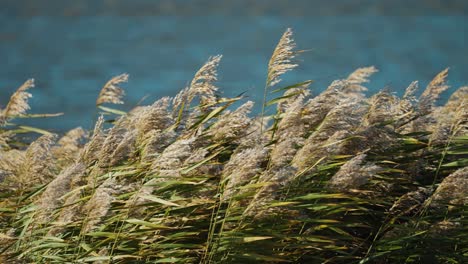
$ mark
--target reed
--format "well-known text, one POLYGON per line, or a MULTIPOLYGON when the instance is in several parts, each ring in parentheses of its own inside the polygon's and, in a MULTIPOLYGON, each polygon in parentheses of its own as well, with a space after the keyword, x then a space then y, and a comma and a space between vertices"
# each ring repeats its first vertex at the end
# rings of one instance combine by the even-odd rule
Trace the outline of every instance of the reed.
POLYGON ((444 106, 437 106, 436 101, 447 88, 448 68, 437 75, 420 96, 416 98, 417 82, 412 83, 401 98, 386 90, 367 98, 365 85, 377 70, 373 67, 359 68, 346 78, 335 81, 320 94, 311 97, 309 80, 295 84, 283 84, 280 77, 297 66, 293 59, 301 52, 296 50, 292 32, 289 28, 281 38, 270 60, 261 113, 257 116, 250 113, 254 103, 248 101, 233 110, 231 106, 244 98, 222 98, 215 83, 221 56, 210 57, 195 75, 189 86, 173 98, 163 98, 148 106, 140 106, 127 113, 103 105, 122 103, 123 90, 119 85, 129 79, 126 73, 113 78, 102 88, 96 103, 101 114, 92 132, 77 128, 60 137, 43 130, 9 123, 17 117, 44 117, 26 114, 31 80, 19 87, 2 113, 2 127, 0 131, 0 263, 372 263, 466 263, 468 256, 467 202, 468 184, 466 86, 457 90, 444 106), (43 134, 33 142, 21 142, 22 132, 37 132, 43 134), (274 114, 268 115, 265 107, 275 108, 274 114), (275 98, 266 102, 267 93, 275 98))

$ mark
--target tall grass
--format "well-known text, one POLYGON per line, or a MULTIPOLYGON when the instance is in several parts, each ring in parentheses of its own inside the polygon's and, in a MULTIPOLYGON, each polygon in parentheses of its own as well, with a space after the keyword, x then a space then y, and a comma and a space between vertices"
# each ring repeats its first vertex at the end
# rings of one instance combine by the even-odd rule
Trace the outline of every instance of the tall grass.
POLYGON ((365 85, 377 70, 373 67, 360 68, 344 79, 335 81, 320 94, 312 97, 309 90, 310 81, 283 85, 279 76, 298 66, 291 60, 300 53, 295 48, 292 31, 288 29, 281 39, 270 60, 262 112, 258 117, 250 115, 253 102, 246 102, 236 109, 229 107, 244 98, 223 98, 217 92, 217 68, 222 56, 211 57, 195 75, 193 81, 174 98, 163 98, 148 106, 140 106, 126 113, 101 104, 122 102, 123 90, 119 85, 129 79, 126 74, 115 77, 105 84, 96 102, 102 114, 90 133, 78 127, 60 138, 40 129, 21 126, 10 122, 19 117, 42 117, 51 115, 27 115, 30 81, 20 87, 2 113, 0 164, 0 263, 372 263, 466 263, 468 258, 467 199, 468 182, 467 87, 458 88, 444 106, 435 106, 438 96, 448 88, 446 81, 448 70, 441 71, 417 99, 417 82, 412 83, 401 98, 385 89, 369 98, 364 95, 365 85), (44 134, 32 143, 21 142, 21 132, 38 132, 44 134), (266 107, 276 110, 268 117, 266 107), (266 102, 269 93, 276 98, 266 102))

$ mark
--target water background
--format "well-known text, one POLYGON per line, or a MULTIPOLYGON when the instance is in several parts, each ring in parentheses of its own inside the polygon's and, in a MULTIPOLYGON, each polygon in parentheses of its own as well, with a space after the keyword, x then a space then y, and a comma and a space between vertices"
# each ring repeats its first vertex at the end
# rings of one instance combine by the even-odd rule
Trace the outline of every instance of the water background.
POLYGON ((311 50, 301 56, 300 67, 284 77, 284 85, 309 79, 316 80, 312 87, 314 95, 326 88, 331 81, 345 77, 358 67, 374 65, 380 70, 368 85, 371 94, 385 87, 399 94, 414 80, 419 80, 422 88, 441 70, 450 66, 449 83, 452 87, 445 98, 458 87, 468 84, 468 53, 466 49, 468 37, 468 1, 399 1, 350 1, 346 0, 310 1, 306 0, 286 1, 273 0, 267 1, 152 1, 140 0, 128 1, 118 0, 96 1, 26 1, 0 0, 0 106, 4 107, 12 93, 28 78, 36 78, 36 87, 32 90, 31 113, 65 112, 63 117, 27 121, 21 119, 21 123, 60 132, 79 126, 90 128, 96 115, 95 101, 101 87, 109 78, 122 73, 130 73, 130 82, 123 85, 127 92, 126 103, 121 109, 128 110, 139 103, 148 104, 163 96, 172 96, 187 85, 199 67, 212 55, 224 54, 219 70, 219 86, 224 96, 234 96, 243 92, 260 106, 268 60, 279 38, 287 27, 293 28, 298 48, 311 50))

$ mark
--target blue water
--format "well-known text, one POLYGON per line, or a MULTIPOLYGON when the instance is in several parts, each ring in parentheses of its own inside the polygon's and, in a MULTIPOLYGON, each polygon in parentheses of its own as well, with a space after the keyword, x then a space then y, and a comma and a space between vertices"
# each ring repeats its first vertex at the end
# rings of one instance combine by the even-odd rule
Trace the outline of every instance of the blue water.
POLYGON ((279 38, 287 27, 293 27, 298 48, 312 50, 302 55, 300 67, 285 77, 285 84, 310 79, 316 80, 312 87, 315 94, 324 89, 332 80, 344 77, 358 67, 374 65, 380 70, 369 85, 370 93, 386 87, 398 93, 402 92, 411 81, 418 80, 423 87, 432 77, 446 67, 450 67, 449 82, 452 91, 468 82, 468 58, 466 49, 468 37, 468 18, 465 14, 467 4, 459 0, 455 9, 432 7, 416 6, 413 12, 401 7, 401 14, 395 6, 387 15, 385 7, 373 8, 368 1, 359 8, 348 10, 339 5, 339 1, 321 2, 322 14, 317 9, 317 2, 303 1, 290 1, 287 8, 278 1, 257 1, 255 7, 250 7, 247 0, 231 5, 232 13, 217 6, 208 6, 206 10, 190 1, 185 4, 176 1, 181 10, 170 6, 163 9, 162 3, 169 5, 170 1, 161 1, 154 7, 151 1, 119 1, 113 9, 87 1, 77 8, 70 8, 59 1, 43 1, 41 6, 32 1, 25 1, 24 6, 9 0, 0 13, 0 106, 4 106, 15 89, 28 78, 35 78, 37 87, 32 90, 34 97, 31 101, 32 113, 66 112, 63 117, 20 122, 55 131, 62 131, 78 126, 90 127, 96 114, 95 101, 101 87, 112 76, 125 72, 130 74, 130 82, 124 86, 127 92, 125 110, 135 106, 146 96, 144 103, 149 103, 162 96, 173 96, 188 83, 197 69, 212 55, 224 54, 219 71, 220 79, 218 83, 224 95, 233 96, 245 91, 250 100, 261 102, 268 60, 279 38))

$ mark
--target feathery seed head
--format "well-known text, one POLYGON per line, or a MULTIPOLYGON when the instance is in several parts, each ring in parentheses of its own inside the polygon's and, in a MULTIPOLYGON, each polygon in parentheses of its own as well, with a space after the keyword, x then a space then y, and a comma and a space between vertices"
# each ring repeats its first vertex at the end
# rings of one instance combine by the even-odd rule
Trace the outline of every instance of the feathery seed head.
POLYGON ((340 169, 330 180, 328 184, 330 188, 342 191, 348 191, 359 187, 367 183, 371 177, 372 177, 382 170, 382 168, 373 164, 365 163, 366 154, 359 154, 344 164, 340 169))
POLYGON ((280 77, 285 73, 299 66, 292 61, 296 56, 299 52, 294 50, 296 48, 296 44, 293 38, 293 34, 292 29, 288 28, 284 33, 281 38, 274 51, 268 65, 268 72, 267 79, 266 83, 267 87, 271 87, 275 85, 281 81, 280 77))
POLYGON ((154 161, 160 154, 166 148, 176 140, 177 134, 172 130, 163 130, 165 131, 157 130, 151 130, 140 139, 139 145, 141 148, 141 159, 143 163, 150 163, 154 161))
POLYGON ((410 113, 415 111, 415 105, 418 100, 417 99, 415 95, 419 87, 418 82, 419 81, 413 81, 407 88, 399 104, 399 109, 400 115, 406 115, 410 113))
POLYGON ((26 113, 26 111, 30 109, 30 107, 28 103, 28 99, 32 97, 32 96, 27 90, 34 87, 34 79, 29 79, 17 89, 17 90, 11 97, 5 109, 1 112, 0 119, 0 124, 2 125, 8 120, 16 116, 22 115, 26 113))
POLYGON ((454 205, 468 205, 468 167, 466 166, 457 170, 445 178, 428 201, 427 202, 430 208, 434 209, 442 207, 447 204, 454 205))
POLYGON ((213 140, 218 142, 232 140, 237 140, 246 133, 246 129, 251 125, 251 119, 247 116, 253 106, 254 102, 248 101, 233 112, 228 111, 223 114, 210 128, 208 132, 209 135, 213 136, 213 140))
POLYGON ((347 79, 346 78, 347 82, 348 82, 352 84, 360 84, 369 82, 369 77, 379 71, 373 66, 369 66, 371 67, 367 67, 359 68, 349 75, 347 79))
POLYGON ((95 125, 91 138, 81 151, 80 156, 81 160, 82 160, 88 165, 89 165, 93 162, 99 159, 98 154, 101 149, 102 146, 105 139, 105 134, 103 130, 104 119, 102 115, 98 118, 98 119, 95 125))
POLYGON ((64 164, 68 164, 76 160, 78 156, 80 150, 83 146, 84 142, 83 141, 88 138, 87 132, 80 127, 73 129, 68 132, 58 141, 56 146, 52 148, 53 153, 57 160, 64 164))
POLYGON ((76 178, 80 178, 84 175, 86 168, 82 163, 76 163, 66 168, 53 180, 47 185, 47 187, 37 202, 40 208, 38 218, 39 220, 44 222, 50 220, 52 212, 59 207, 63 203, 62 196, 70 191, 72 181, 76 178))
POLYGON ((51 179, 54 175, 55 163, 51 150, 52 145, 54 144, 57 137, 57 135, 53 134, 47 134, 40 137, 31 144, 27 149, 25 153, 25 160, 23 166, 19 169, 21 169, 21 179, 20 183, 25 184, 29 184, 44 183, 51 179))
POLYGON ((359 68, 349 75, 347 79, 345 80, 346 84, 343 90, 344 93, 350 95, 358 96, 362 96, 361 92, 367 91, 366 87, 362 86, 363 83, 365 83, 369 82, 369 77, 379 71, 373 66, 369 67, 359 68))
POLYGON ((415 99, 416 101, 415 94, 419 88, 419 82, 417 81, 413 81, 406 89, 404 95, 403 94, 403 99, 408 99, 406 100, 415 101, 415 99))
POLYGON ((144 107, 134 115, 133 119, 135 119, 135 129, 139 131, 139 136, 140 138, 147 133, 152 130, 163 130, 167 128, 173 124, 173 119, 171 115, 168 110, 170 99, 169 97, 165 97, 153 103, 154 104, 150 106, 144 107))
POLYGON ((176 141, 167 147, 161 154, 158 158, 153 161, 152 171, 162 176, 179 176, 179 171, 182 167, 184 161, 192 154, 193 148, 192 146, 196 139, 195 136, 187 139, 180 139, 176 141))
POLYGON ((190 84, 190 87, 188 91, 188 104, 193 100, 195 96, 200 96, 200 103, 203 105, 208 105, 216 103, 216 93, 218 89, 214 84, 217 80, 217 69, 220 61, 223 55, 217 55, 209 58, 208 60, 196 73, 190 84))
POLYGON ((388 91, 383 90, 378 93, 372 96, 369 103, 370 105, 368 112, 365 117, 363 121, 363 125, 367 126, 379 124, 394 120, 398 116, 399 112, 399 101, 397 97, 389 93, 388 91))
POLYGON ((439 111, 434 111, 435 116, 438 121, 433 130, 430 140, 430 145, 439 144, 446 144, 448 139, 454 136, 462 135, 466 135, 468 130, 468 87, 461 87, 453 94, 447 102, 445 106, 439 109, 439 111))
POLYGON ((116 76, 111 79, 105 84, 101 90, 95 105, 100 105, 106 103, 118 104, 122 104, 124 103, 121 99, 125 94, 124 90, 118 85, 120 84, 128 81, 129 74, 122 74, 117 76, 116 76))
MULTIPOLYGON (((8 143, 10 140, 15 134, 13 131, 7 130, 9 131, 4 131, 0 132, 0 151, 4 149, 9 149, 8 143)), ((1 119, 0 121, 1 123, 1 119)))
POLYGON ((173 108, 173 116, 177 116, 179 110, 182 106, 182 105, 187 103, 188 101, 189 95, 189 91, 190 87, 187 87, 183 89, 173 98, 172 102, 173 108))
MULTIPOLYGON (((12 149, 14 150, 4 151, 0 151, 0 183, 7 179, 11 176, 13 176, 13 177, 18 175, 25 160, 25 151, 23 151, 12 149)), ((13 182, 16 179, 12 179, 13 182)))
POLYGON ((419 110, 424 114, 429 113, 434 105, 435 101, 440 97, 441 93, 448 89, 450 87, 446 84, 446 80, 448 75, 449 68, 447 68, 436 75, 432 81, 428 85, 425 90, 422 94, 419 99, 419 110))
POLYGON ((253 179, 257 175, 263 171, 262 164, 267 160, 268 156, 268 152, 262 145, 258 145, 252 148, 240 149, 236 149, 234 153, 231 155, 230 159, 226 164, 223 171, 223 179, 228 179, 224 192, 223 197, 228 199, 237 192, 236 188, 244 185, 253 179))
POLYGON ((423 204, 426 200, 432 193, 432 189, 430 188, 419 187, 417 190, 409 192, 400 197, 392 206, 388 211, 393 215, 409 215, 417 213, 421 209, 423 204))
POLYGON ((84 128, 78 127, 76 128, 71 130, 66 133, 58 142, 58 144, 66 148, 76 148, 80 143, 82 139, 86 138, 87 134, 85 130, 82 129, 84 128))
POLYGON ((116 199, 112 196, 117 193, 120 188, 119 187, 114 177, 106 179, 97 189, 91 198, 84 207, 83 210, 88 216, 87 220, 84 224, 83 228, 83 232, 88 232, 96 228, 101 221, 103 217, 107 215, 111 207, 111 203, 116 199))

